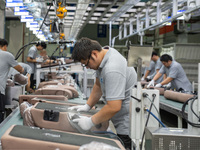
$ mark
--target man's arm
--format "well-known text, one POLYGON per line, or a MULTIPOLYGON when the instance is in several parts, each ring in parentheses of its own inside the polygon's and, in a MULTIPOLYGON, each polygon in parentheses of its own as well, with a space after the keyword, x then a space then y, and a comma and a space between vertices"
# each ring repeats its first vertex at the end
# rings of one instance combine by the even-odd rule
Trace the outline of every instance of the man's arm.
POLYGON ((170 77, 168 77, 160 83, 162 84, 160 85, 164 85, 169 83, 174 79, 170 77))
POLYGON ((102 95, 102 93, 99 80, 100 79, 96 78, 96 81, 93 87, 92 91, 88 100, 87 103, 91 108, 98 102, 102 95))
POLYGON ((150 72, 150 70, 146 70, 146 72, 144 76, 144 79, 146 79, 150 72))
POLYGON ((162 75, 160 72, 156 72, 158 73, 154 76, 153 80, 155 81, 159 79, 162 75))
POLYGON ((98 124, 109 120, 119 111, 120 111, 122 103, 122 100, 114 100, 110 101, 107 101, 107 104, 98 112, 96 114, 92 116, 92 121, 94 124, 98 124))
POLYGON ((37 62, 36 59, 30 58, 32 57, 27 57, 27 62, 36 63, 37 62))
POLYGON ((19 65, 18 65, 14 67, 13 68, 22 74, 24 72, 24 68, 19 65))

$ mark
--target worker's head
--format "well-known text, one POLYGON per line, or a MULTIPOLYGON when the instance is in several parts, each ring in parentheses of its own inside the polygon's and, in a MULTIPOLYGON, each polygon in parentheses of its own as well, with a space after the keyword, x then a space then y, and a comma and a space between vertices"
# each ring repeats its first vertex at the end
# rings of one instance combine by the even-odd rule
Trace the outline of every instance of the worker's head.
POLYGON ((160 58, 161 63, 162 62, 165 67, 169 67, 171 65, 172 61, 172 57, 170 55, 166 54, 162 55, 160 58))
POLYGON ((1 39, 0 37, 0 49, 4 51, 7 51, 8 42, 4 39, 1 39))
POLYGON ((47 46, 45 42, 39 42, 36 44, 37 50, 42 51, 40 50, 46 49, 47 46))
POLYGON ((83 66, 93 69, 97 70, 101 62, 101 60, 99 56, 100 51, 101 53, 102 47, 97 41, 89 39, 90 38, 81 38, 81 39, 77 41, 74 47, 72 54, 72 60, 73 58, 75 62, 81 62, 83 66))
POLYGON ((157 61, 159 58, 159 54, 158 56, 157 52, 153 51, 152 53, 152 57, 150 58, 154 61, 157 61))

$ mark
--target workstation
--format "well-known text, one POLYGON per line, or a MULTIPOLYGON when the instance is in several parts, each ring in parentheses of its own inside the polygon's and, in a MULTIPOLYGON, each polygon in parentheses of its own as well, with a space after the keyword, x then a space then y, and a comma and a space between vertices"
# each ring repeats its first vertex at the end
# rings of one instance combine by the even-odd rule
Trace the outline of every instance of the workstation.
POLYGON ((102 149, 117 150, 121 149, 128 150, 189 150, 200 149, 200 122, 200 106, 198 96, 200 92, 199 82, 200 78, 200 37, 200 0, 69 0, 0 0, 0 58, 0 149, 50 149, 89 150, 102 149))

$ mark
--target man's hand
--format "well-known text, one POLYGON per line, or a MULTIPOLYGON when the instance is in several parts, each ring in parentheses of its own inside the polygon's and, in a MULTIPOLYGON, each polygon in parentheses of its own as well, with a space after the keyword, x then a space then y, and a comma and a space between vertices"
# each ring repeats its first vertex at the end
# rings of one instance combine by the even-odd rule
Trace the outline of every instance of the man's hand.
POLYGON ((150 80, 151 78, 151 76, 147 76, 147 79, 150 80))
POLYGON ((68 109, 71 110, 77 110, 78 112, 82 111, 86 112, 90 110, 92 108, 87 104, 83 105, 81 105, 69 107, 68 109))
POLYGON ((92 121, 91 117, 81 116, 79 117, 81 118, 74 119, 73 122, 76 122, 83 130, 87 130, 86 131, 91 129, 94 125, 94 123, 92 121))
POLYGON ((44 61, 45 60, 41 57, 37 57, 36 59, 36 63, 37 61, 39 63, 44 61))
POLYGON ((155 81, 153 80, 151 80, 149 84, 147 86, 148 89, 150 86, 154 86, 155 85, 155 81))
POLYGON ((160 88, 162 86, 161 83, 158 83, 158 85, 157 83, 155 87, 160 88))

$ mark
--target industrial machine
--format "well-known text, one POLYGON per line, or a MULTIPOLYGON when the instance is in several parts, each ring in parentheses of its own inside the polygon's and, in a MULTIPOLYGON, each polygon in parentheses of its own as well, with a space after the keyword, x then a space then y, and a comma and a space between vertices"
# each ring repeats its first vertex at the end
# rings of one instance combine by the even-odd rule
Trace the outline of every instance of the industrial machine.
POLYGON ((136 146, 136 150, 141 150, 139 149, 143 148, 144 140, 145 128, 148 127, 159 127, 159 122, 157 121, 159 117, 159 92, 158 90, 150 89, 142 89, 140 81, 139 83, 138 81, 137 88, 133 88, 132 93, 132 97, 130 106, 131 110, 130 117, 131 118, 130 125, 131 126, 130 130, 130 135, 133 141, 135 142, 136 146), (149 115, 152 114, 151 116, 149 115))

